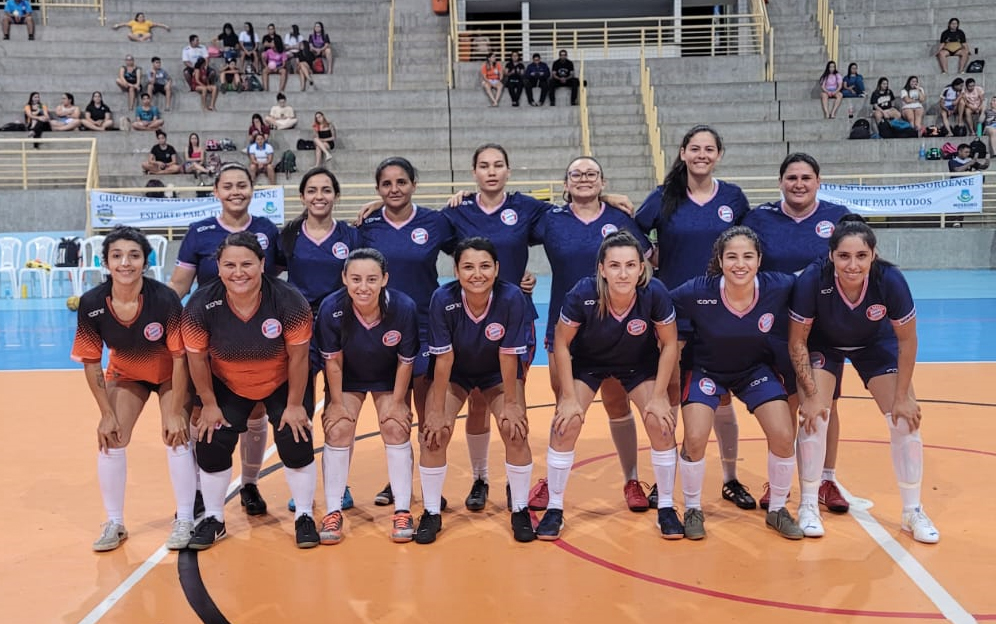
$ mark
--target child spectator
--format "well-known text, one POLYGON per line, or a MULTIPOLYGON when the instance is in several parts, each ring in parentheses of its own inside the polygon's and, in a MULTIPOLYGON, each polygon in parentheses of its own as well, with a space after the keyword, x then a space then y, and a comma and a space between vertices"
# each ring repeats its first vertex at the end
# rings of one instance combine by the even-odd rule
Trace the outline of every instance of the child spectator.
POLYGON ((870 94, 870 103, 872 107, 873 118, 877 124, 884 119, 890 120, 895 119, 900 119, 901 115, 898 109, 894 105, 895 96, 889 87, 889 80, 885 77, 880 77, 875 90, 870 94))
POLYGON ((863 97, 865 93, 865 87, 862 75, 858 73, 858 64, 851 62, 848 67, 847 73, 844 77, 842 92, 844 98, 852 98, 863 97))
POLYGON ((964 88, 964 80, 960 78, 955 78, 948 86, 943 89, 939 102, 938 111, 943 125, 947 131, 948 135, 953 135, 954 133, 950 123, 950 118, 954 116, 957 121, 957 114, 962 92, 964 88))
MULTIPOLYGON (((143 171, 148 174, 159 175, 169 175, 181 173, 182 169, 178 159, 178 155, 174 147, 167 143, 167 135, 164 131, 156 130, 157 144, 152 147, 147 160, 141 164, 143 171)), ((142 95, 144 99, 148 95, 142 95)))
POLYGON ((274 156, 274 149, 268 142, 266 136, 260 133, 255 136, 255 141, 248 147, 249 161, 249 169, 253 182, 262 173, 266 174, 270 185, 276 185, 276 174, 273 162, 274 156))
POLYGON ((144 13, 138 12, 133 20, 112 25, 112 29, 116 30, 123 27, 129 27, 131 31, 127 36, 130 41, 137 42, 148 42, 152 41, 152 28, 159 27, 169 31, 171 30, 167 25, 154 22, 146 19, 144 13))
POLYGON ((50 123, 53 131, 71 131, 79 129, 81 125, 81 112, 78 106, 75 105, 74 96, 68 92, 63 94, 60 104, 55 109, 55 114, 50 123))
POLYGON ((148 83, 145 91, 153 98, 157 94, 163 95, 165 99, 165 109, 168 113, 171 109, 172 91, 172 81, 170 75, 162 66, 161 58, 157 56, 151 57, 151 67, 148 73, 148 83))
POLYGON ((837 111, 841 105, 843 94, 842 96, 843 79, 837 70, 836 65, 834 61, 829 61, 826 65, 825 70, 819 80, 821 102, 825 118, 830 119, 834 119, 837 111), (828 106, 831 98, 835 100, 832 109, 828 106))
POLYGON ((236 92, 244 90, 244 83, 242 73, 237 66, 237 59, 230 59, 220 73, 220 86, 222 91, 231 92, 236 92))
POLYGON ((111 111, 103 101, 102 94, 99 90, 92 93, 91 99, 84 111, 84 117, 81 122, 83 127, 90 130, 99 131, 104 131, 113 129, 113 116, 111 111))
POLYGON ((125 56, 125 64, 119 68, 118 76, 116 82, 120 89, 128 94, 128 109, 135 107, 136 99, 141 90, 141 70, 135 63, 133 55, 129 54, 125 56))
POLYGON ((981 87, 977 86, 974 78, 969 78, 965 80, 965 84, 957 110, 960 123, 968 127, 968 132, 971 133, 975 130, 977 122, 981 122, 983 117, 984 97, 984 91, 981 87))
POLYGON ((286 97, 283 93, 279 93, 276 98, 277 104, 270 108, 269 114, 264 119, 267 125, 278 130, 285 130, 290 129, 296 126, 297 121, 294 109, 287 105, 286 97))
POLYGON ((10 24, 24 24, 27 28, 28 40, 34 40, 35 27, 30 0, 7 0, 5 4, 3 15, 1 20, 3 36, 3 40, 9 40, 10 24))
POLYGON ((970 55, 965 34, 960 28, 960 22, 956 17, 949 20, 947 29, 942 32, 939 39, 940 45, 936 54, 941 70, 942 75, 947 73, 948 58, 953 55, 959 57, 958 73, 964 73, 970 55))
POLYGON ((146 131, 158 130, 164 125, 164 121, 161 116, 158 108, 151 104, 151 97, 147 92, 141 95, 140 104, 135 110, 135 120, 130 123, 133 130, 146 131))
POLYGON ((315 73, 322 73, 333 74, 333 58, 330 40, 325 31, 325 28, 322 22, 318 21, 314 23, 313 32, 309 38, 312 51, 315 55, 317 60, 323 60, 323 68, 319 69, 317 66, 313 66, 315 73))
POLYGON ((900 94, 902 102, 902 118, 909 122, 911 125, 919 131, 923 126, 923 119, 925 110, 923 104, 926 100, 925 90, 919 85, 919 81, 917 76, 909 76, 900 94))

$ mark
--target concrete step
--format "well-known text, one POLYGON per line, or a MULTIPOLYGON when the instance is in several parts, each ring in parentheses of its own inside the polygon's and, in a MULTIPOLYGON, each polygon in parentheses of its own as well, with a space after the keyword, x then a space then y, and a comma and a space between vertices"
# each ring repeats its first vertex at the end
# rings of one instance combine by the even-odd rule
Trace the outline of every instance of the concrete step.
POLYGON ((711 103, 707 106, 702 106, 691 103, 664 105, 658 106, 658 117, 661 123, 668 125, 690 126, 696 123, 712 123, 716 121, 744 120, 767 121, 773 121, 778 120, 779 105, 778 101, 738 101, 734 102, 724 101, 711 103))
POLYGON ((764 61, 760 55, 750 56, 710 57, 695 57, 648 59, 647 63, 651 73, 653 84, 681 85, 702 86, 733 82, 738 83, 751 80, 763 81, 764 61), (707 76, 709 80, 702 80, 707 76))
POLYGON ((642 104, 636 103, 620 103, 623 99, 617 100, 606 100, 606 103, 596 103, 589 100, 588 104, 591 110, 591 117, 604 119, 615 118, 642 118, 644 113, 642 104))
POLYGON ((723 83, 702 83, 695 85, 682 85, 678 87, 656 82, 655 77, 655 102, 659 109, 677 104, 700 103, 716 103, 733 101, 740 102, 769 102, 775 100, 775 90, 774 83, 762 82, 742 82, 737 84, 723 83))
MULTIPOLYGON (((781 121, 716 121, 709 124, 720 134, 725 144, 738 143, 750 143, 757 142, 761 136, 766 141, 780 141, 782 137, 782 130, 781 121)), ((662 130, 664 143, 678 144, 689 128, 676 126, 665 126, 662 130)))

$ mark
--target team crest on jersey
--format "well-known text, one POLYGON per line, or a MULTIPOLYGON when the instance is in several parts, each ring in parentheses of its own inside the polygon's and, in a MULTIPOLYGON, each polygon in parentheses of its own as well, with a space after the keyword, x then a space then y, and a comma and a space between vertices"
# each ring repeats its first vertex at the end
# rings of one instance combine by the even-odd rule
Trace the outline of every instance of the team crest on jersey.
POLYGON ((810 364, 813 369, 824 369, 826 362, 825 356, 820 352, 810 352, 810 364))
POLYGON ((390 330, 383 335, 382 340, 383 344, 388 347, 392 347, 401 342, 402 336, 400 332, 396 330, 390 330))
POLYGON ((350 251, 347 245, 341 242, 338 242, 333 245, 332 252, 334 256, 338 259, 343 259, 347 258, 350 251))
POLYGON ((515 225, 518 221, 518 217, 517 213, 512 209, 508 208, 503 210, 500 214, 500 219, 503 224, 507 226, 515 225))
POLYGON ((262 322, 261 329, 263 335, 267 338, 274 339, 280 336, 282 332, 282 324, 277 319, 269 318, 262 322))
POLYGON ((733 211, 731 207, 727 205, 723 205, 718 208, 717 213, 719 218, 723 221, 729 223, 733 222, 734 215, 733 211))
POLYGON ((627 325, 627 331, 630 335, 637 336, 641 335, 645 332, 647 328, 647 324, 644 320, 640 319, 635 319, 628 322, 627 325))
POLYGON ((835 227, 833 223, 829 221, 824 220, 819 222, 815 227, 815 231, 819 237, 824 238, 829 238, 833 234, 835 227))
POLYGON ((773 325, 774 321, 774 315, 771 313, 765 313, 759 318, 758 323, 758 329, 763 333, 768 333, 771 329, 773 325))
POLYGON ((603 238, 609 235, 618 231, 618 227, 615 225, 610 223, 604 225, 601 229, 601 234, 603 238))
POLYGON ((261 247, 264 251, 268 249, 270 243, 269 239, 266 234, 262 233, 256 233, 255 236, 261 247))
POLYGON ((485 327, 485 337, 489 340, 495 342, 503 338, 505 334, 505 327, 499 323, 491 323, 485 327))
POLYGON ((703 394, 709 396, 713 396, 716 391, 716 387, 715 383, 712 379, 708 378, 701 378, 698 384, 699 389, 703 394))
POLYGON ((164 331, 162 324, 156 322, 147 324, 143 330, 143 334, 148 341, 155 342, 162 338, 164 331))
POLYGON ((415 243, 419 245, 423 245, 428 242, 429 236, 427 231, 423 228, 417 228, 412 231, 411 236, 411 240, 415 243))
POLYGON ((866 311, 866 317, 872 321, 881 321, 886 315, 887 309, 884 305, 876 304, 875 305, 869 306, 866 311))

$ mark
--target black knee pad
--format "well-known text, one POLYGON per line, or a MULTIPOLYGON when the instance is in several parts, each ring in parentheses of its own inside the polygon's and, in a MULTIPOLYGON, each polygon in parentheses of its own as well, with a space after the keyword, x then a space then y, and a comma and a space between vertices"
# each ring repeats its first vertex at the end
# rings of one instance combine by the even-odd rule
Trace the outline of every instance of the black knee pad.
POLYGON ((311 436, 307 439, 300 439, 295 443, 290 426, 286 426, 280 431, 275 431, 274 440, 280 459, 287 468, 303 468, 314 461, 313 437, 311 436))
POLYGON ((231 468, 233 464, 232 457, 240 435, 229 427, 223 427, 214 431, 212 442, 208 444, 202 440, 198 440, 196 446, 196 456, 198 466, 207 472, 219 472, 231 468))

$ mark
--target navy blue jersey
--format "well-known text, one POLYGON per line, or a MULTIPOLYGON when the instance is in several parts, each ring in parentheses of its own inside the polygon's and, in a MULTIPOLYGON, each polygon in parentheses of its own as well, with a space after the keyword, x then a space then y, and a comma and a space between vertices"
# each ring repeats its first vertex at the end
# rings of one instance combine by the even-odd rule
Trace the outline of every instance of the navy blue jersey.
MULTIPOLYGON (((466 306, 462 288, 457 280, 442 286, 433 294, 430 306, 429 350, 432 355, 440 355, 452 351, 454 355, 453 372, 465 378, 485 378, 500 373, 499 354, 524 354, 527 350, 527 330, 530 324, 528 316, 528 302, 518 286, 497 279, 494 285, 491 299, 485 312, 478 318, 472 317, 466 306)), ((521 378, 521 360, 519 374, 521 378)))
POLYGON ((635 221, 625 212, 617 208, 603 204, 600 212, 592 221, 580 220, 568 204, 551 208, 541 215, 534 230, 533 243, 542 243, 552 269, 552 280, 546 337, 548 347, 552 348, 555 327, 566 294, 583 278, 595 275, 599 248, 604 237, 619 230, 627 230, 637 238, 645 252, 650 251, 650 242, 641 232, 635 221))
POLYGON ((799 277, 791 303, 791 319, 812 326, 808 344, 815 348, 831 347, 845 350, 869 346, 877 340, 894 336, 892 325, 903 325, 913 320, 917 312, 908 284, 900 271, 894 266, 874 265, 858 301, 853 303, 847 300, 840 288, 830 258, 823 258, 809 265, 799 277))
POLYGON ((330 359, 337 354, 342 354, 343 387, 374 391, 393 388, 398 363, 413 364, 419 347, 416 307, 414 301, 402 292, 392 289, 386 290, 387 314, 378 322, 368 327, 354 312, 346 289, 342 288, 328 296, 321 304, 315 326, 314 340, 324 359, 330 359))
POLYGON ((578 330, 570 346, 574 366, 579 369, 621 373, 641 368, 656 368, 660 354, 655 326, 673 323, 676 317, 673 304, 666 288, 658 279, 652 278, 645 287, 638 288, 633 304, 624 314, 617 316, 609 309, 603 318, 599 314, 596 277, 585 277, 566 295, 560 315, 560 321, 578 330))
POLYGON ((723 231, 739 223, 750 210, 748 201, 740 187, 716 179, 714 194, 706 203, 699 204, 686 196, 678 205, 668 221, 664 221, 662 204, 663 200, 663 187, 659 187, 646 198, 636 214, 636 220, 643 232, 657 231, 658 267, 655 275, 672 289, 693 277, 705 274, 714 242, 723 231))
POLYGON ((421 328, 427 326, 430 299, 439 285, 436 264, 439 252, 451 253, 455 242, 454 231, 448 220, 438 211, 413 205, 413 213, 407 221, 401 224, 393 224, 384 215, 384 209, 375 212, 363 221, 360 231, 364 246, 373 247, 382 253, 387 260, 392 285, 411 297, 416 303, 421 328))
POLYGON ((841 217, 850 212, 846 207, 820 200, 815 210, 801 218, 792 217, 783 211, 781 201, 760 205, 744 218, 742 224, 757 232, 762 244, 761 269, 765 271, 777 271, 797 274, 818 258, 828 255, 828 241, 841 217))
POLYGON ((335 221, 332 229, 320 240, 313 239, 307 232, 307 224, 303 223, 293 247, 292 257, 286 257, 284 249, 280 251, 288 272, 288 281, 300 291, 314 308, 325 296, 343 287, 342 273, 345 260, 351 251, 362 246, 362 240, 358 231, 344 221, 335 221))
POLYGON ((217 217, 209 217, 191 224, 181 244, 176 262, 177 266, 195 269, 198 286, 202 286, 218 276, 217 262, 215 256, 218 248, 229 234, 239 231, 253 232, 264 251, 265 269, 266 275, 278 276, 282 271, 277 260, 277 248, 278 230, 275 224, 265 217, 251 216, 249 223, 244 230, 230 230, 220 223, 217 217))
POLYGON ((772 345, 775 337, 784 340, 785 336, 774 336, 784 328, 795 277, 790 275, 774 272, 759 272, 755 279, 755 298, 753 304, 743 312, 730 309, 724 294, 725 279, 721 276, 704 276, 693 278, 670 292, 679 318, 689 319, 694 333, 691 340, 694 367, 711 373, 728 374, 744 373, 759 364, 774 364, 772 345))

